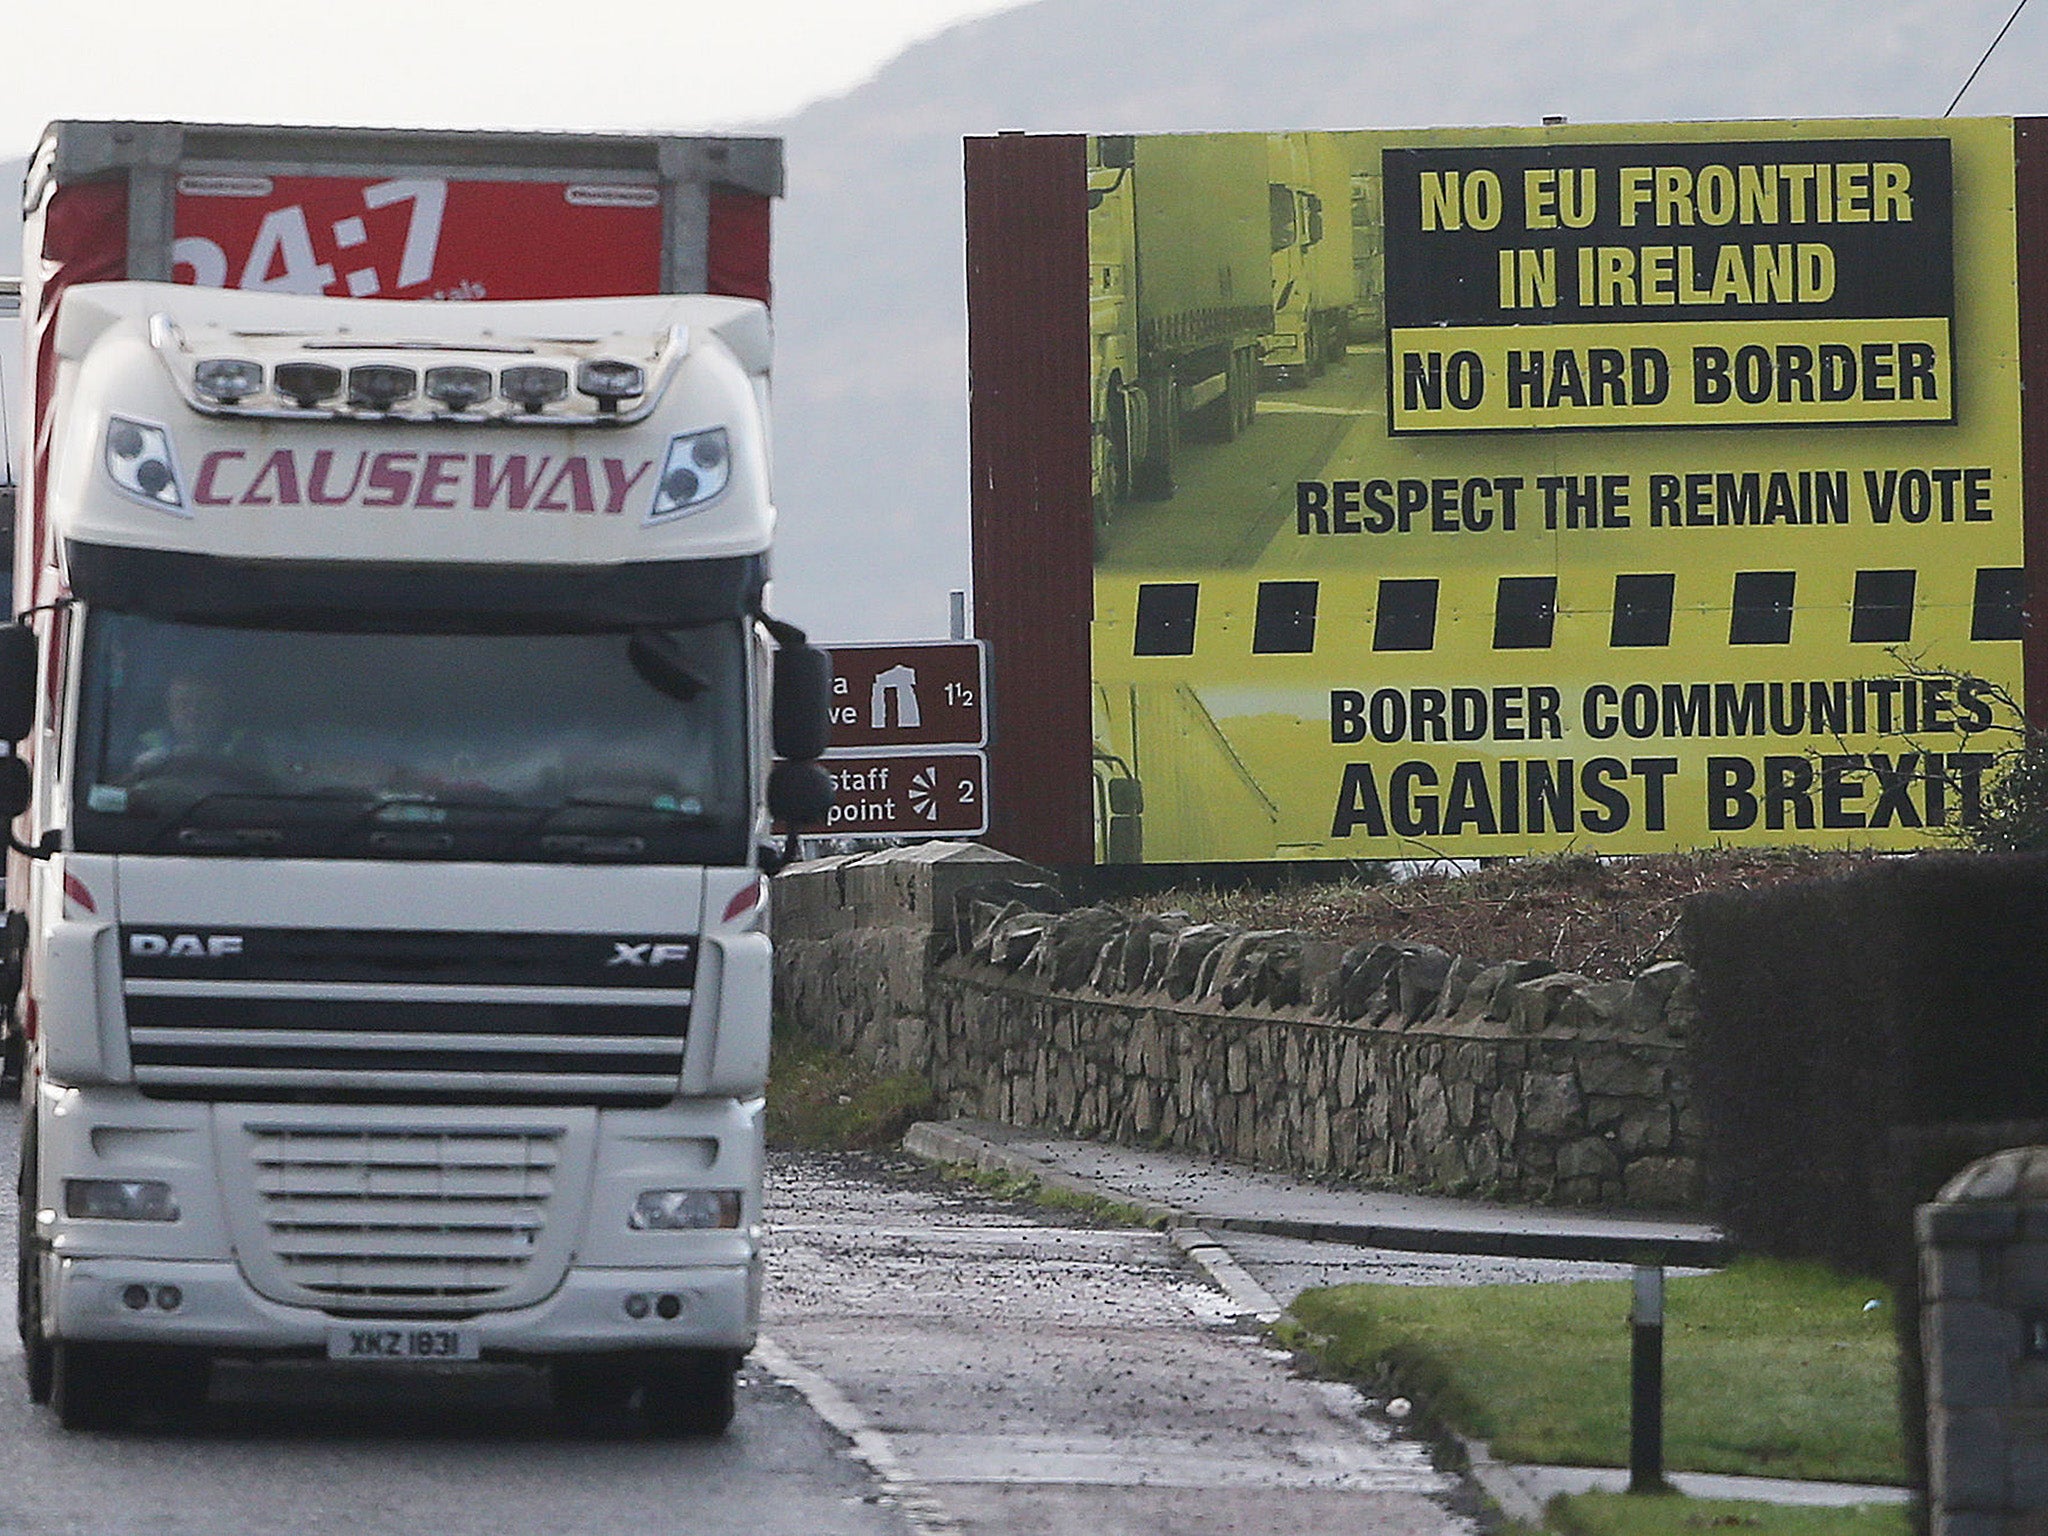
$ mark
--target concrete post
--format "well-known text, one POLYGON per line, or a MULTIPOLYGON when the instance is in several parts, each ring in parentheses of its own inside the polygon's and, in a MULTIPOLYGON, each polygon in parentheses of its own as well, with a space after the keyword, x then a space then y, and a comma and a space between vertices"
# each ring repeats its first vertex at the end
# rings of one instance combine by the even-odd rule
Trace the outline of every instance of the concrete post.
POLYGON ((1922 1303, 1921 1328, 1926 1371, 1931 1536, 2039 1536, 2048 1530, 2048 1146, 2006 1150, 1970 1165, 1917 1212, 1922 1303))

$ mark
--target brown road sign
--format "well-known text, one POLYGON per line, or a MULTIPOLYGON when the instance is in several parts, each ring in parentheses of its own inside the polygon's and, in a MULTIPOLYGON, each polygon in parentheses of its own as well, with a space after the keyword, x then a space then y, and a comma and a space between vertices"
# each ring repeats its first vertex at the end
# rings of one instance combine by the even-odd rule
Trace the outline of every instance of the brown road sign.
POLYGON ((824 826, 814 830, 823 835, 874 835, 976 836, 987 828, 987 759, 979 750, 858 756, 834 755, 821 761, 835 784, 835 803, 824 826))
POLYGON ((965 640, 907 644, 831 645, 835 676, 831 704, 831 749, 834 754, 939 747, 981 747, 987 743, 985 660, 981 641, 965 640))

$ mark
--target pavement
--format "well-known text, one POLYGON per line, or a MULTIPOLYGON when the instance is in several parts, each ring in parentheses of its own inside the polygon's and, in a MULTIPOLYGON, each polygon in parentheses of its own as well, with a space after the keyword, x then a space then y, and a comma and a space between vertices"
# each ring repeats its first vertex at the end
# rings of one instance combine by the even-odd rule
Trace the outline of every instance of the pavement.
MULTIPOLYGON (((1722 1266, 1734 1253, 1727 1236, 1711 1224, 1663 1213, 1588 1213, 1318 1184, 1190 1153, 1067 1140, 984 1120, 915 1124, 903 1139, 906 1152, 930 1161, 1035 1178, 1047 1186, 1132 1207, 1209 1276, 1240 1312, 1271 1324, 1302 1289, 1336 1283, 1517 1283, 1626 1277, 1636 1264, 1660 1263, 1677 1272, 1722 1266)), ((1547 1500, 1561 1494, 1626 1489, 1625 1469, 1521 1465, 1497 1461, 1483 1442, 1465 1440, 1472 1476, 1507 1516, 1537 1526, 1547 1500)), ((1822 1507, 1906 1503, 1911 1493, 1899 1487, 1676 1472, 1667 1481, 1688 1496, 1822 1507)))

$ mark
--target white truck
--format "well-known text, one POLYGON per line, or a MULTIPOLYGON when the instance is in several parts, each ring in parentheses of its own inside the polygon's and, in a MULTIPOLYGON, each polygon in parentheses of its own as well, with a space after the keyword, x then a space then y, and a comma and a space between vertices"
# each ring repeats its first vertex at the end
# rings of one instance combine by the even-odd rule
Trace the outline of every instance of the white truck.
POLYGON ((25 1061, 19 1295, 30 1390, 72 1428, 104 1426, 201 1390, 216 1357, 543 1365, 565 1415, 674 1433, 720 1432, 732 1417, 734 1372, 756 1337, 771 958, 766 909, 775 833, 822 817, 829 658, 767 614, 769 320, 757 299, 666 295, 431 304, 124 280, 72 284, 37 314, 36 452, 16 551, 16 623, 0 630, 0 800, 10 818, 9 959, 25 1061))
POLYGON ((1302 385, 1345 355, 1358 279, 1353 265, 1352 186, 1347 140, 1339 134, 1275 134, 1269 137, 1271 177, 1269 185, 1273 305, 1273 328, 1260 341, 1261 376, 1274 381, 1302 385))

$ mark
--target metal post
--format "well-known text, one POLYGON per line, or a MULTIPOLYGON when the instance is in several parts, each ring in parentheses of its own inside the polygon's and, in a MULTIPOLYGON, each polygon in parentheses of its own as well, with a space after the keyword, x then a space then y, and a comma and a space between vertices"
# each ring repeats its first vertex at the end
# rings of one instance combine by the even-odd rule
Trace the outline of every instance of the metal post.
POLYGON ((967 625, 966 594, 964 589, 952 589, 949 593, 949 628, 950 638, 957 640, 968 638, 967 625))
POLYGON ((1634 1269, 1632 1313, 1630 1475, 1629 1494, 1659 1493, 1669 1491, 1663 1475, 1662 1399, 1664 1309, 1664 1266, 1660 1263, 1640 1263, 1634 1269))

